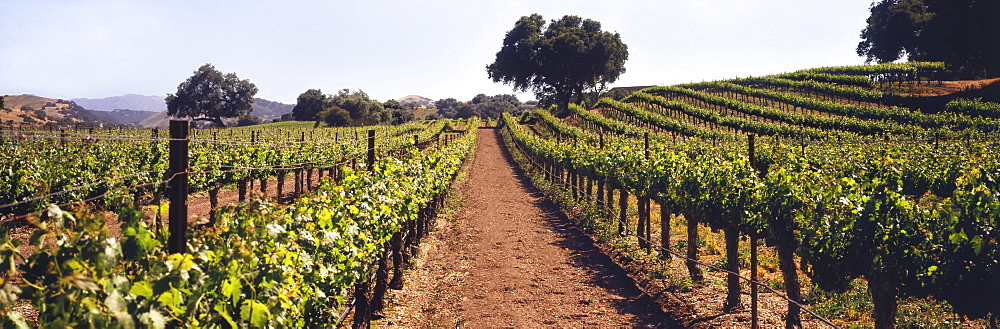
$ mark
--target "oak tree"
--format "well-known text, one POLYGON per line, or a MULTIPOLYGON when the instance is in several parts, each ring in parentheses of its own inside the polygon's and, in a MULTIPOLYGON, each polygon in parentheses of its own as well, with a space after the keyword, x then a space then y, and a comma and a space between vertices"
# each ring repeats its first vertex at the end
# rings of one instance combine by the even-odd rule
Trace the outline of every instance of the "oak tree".
POLYGON ((857 53, 871 61, 882 63, 895 61, 901 58, 917 61, 944 61, 951 71, 975 77, 994 76, 1000 74, 1000 8, 1000 1, 990 0, 882 0, 872 5, 866 27, 861 34, 862 39, 857 48, 857 53))
POLYGON ((257 87, 248 80, 240 80, 235 73, 224 74, 216 69, 210 64, 205 64, 195 71, 193 75, 179 85, 176 94, 169 94, 166 99, 168 115, 176 117, 187 117, 197 120, 210 121, 217 127, 225 127, 222 118, 232 118, 249 113, 253 110, 254 96, 258 91, 257 87))
POLYGON ((537 98, 547 104, 557 104, 564 108, 576 97, 581 96, 585 90, 602 90, 625 72, 624 64, 628 57, 627 46, 622 42, 619 34, 603 31, 599 22, 570 15, 551 21, 547 26, 541 15, 534 14, 520 18, 506 35, 501 50, 497 52, 495 61, 486 67, 488 75, 492 80, 513 86, 515 90, 524 91, 532 90, 537 98))

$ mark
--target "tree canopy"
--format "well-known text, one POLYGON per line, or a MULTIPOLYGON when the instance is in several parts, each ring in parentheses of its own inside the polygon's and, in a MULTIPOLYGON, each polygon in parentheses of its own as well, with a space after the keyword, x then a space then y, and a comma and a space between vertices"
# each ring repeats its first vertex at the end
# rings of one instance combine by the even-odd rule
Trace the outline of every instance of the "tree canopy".
POLYGON ((468 102, 461 102, 453 98, 442 99, 435 102, 435 107, 438 109, 437 114, 443 118, 455 118, 462 119, 474 116, 489 118, 498 118, 501 112, 508 112, 516 115, 520 113, 520 102, 515 95, 504 94, 492 96, 488 96, 484 94, 479 94, 468 102))
POLYGON ((317 115, 325 109, 326 96, 318 89, 309 89, 298 96, 296 104, 291 113, 292 119, 300 121, 309 121, 318 119, 317 115))
POLYGON ((342 89, 335 95, 328 95, 326 107, 336 106, 345 110, 350 114, 351 124, 356 125, 372 125, 385 122, 385 113, 384 107, 381 102, 371 99, 363 90, 358 90, 353 92, 348 89, 342 89))
POLYGON ((193 75, 179 85, 176 94, 169 94, 166 99, 168 115, 176 117, 189 117, 195 120, 203 120, 212 122, 218 127, 225 127, 222 118, 231 118, 250 113, 253 109, 254 96, 258 91, 257 87, 248 80, 240 80, 235 73, 224 74, 216 69, 210 64, 205 64, 195 71, 193 75))
POLYGON ((871 14, 867 21, 868 25, 861 33, 862 41, 858 44, 857 53, 871 61, 882 63, 894 61, 904 57, 914 61, 943 61, 953 71, 979 77, 1000 75, 1000 1, 992 0, 881 0, 871 7, 871 14))
POLYGON ((514 86, 515 90, 526 91, 531 90, 537 98, 547 104, 558 104, 564 107, 587 90, 602 90, 625 72, 624 63, 628 58, 627 46, 622 42, 619 34, 603 31, 599 22, 570 15, 551 21, 547 27, 542 16, 537 13, 520 18, 505 36, 501 50, 497 52, 495 61, 485 67, 491 80, 514 86))

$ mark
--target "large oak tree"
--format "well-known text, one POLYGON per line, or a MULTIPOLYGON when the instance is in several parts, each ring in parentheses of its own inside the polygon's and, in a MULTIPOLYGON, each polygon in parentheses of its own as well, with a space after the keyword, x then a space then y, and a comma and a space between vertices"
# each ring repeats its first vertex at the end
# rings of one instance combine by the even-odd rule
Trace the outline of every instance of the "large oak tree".
POLYGON ((570 15, 551 21, 547 27, 541 15, 534 14, 520 18, 506 35, 501 50, 497 52, 495 61, 486 67, 489 76, 492 80, 513 86, 515 90, 526 91, 531 90, 539 100, 547 104, 557 104, 564 108, 576 97, 580 97, 587 90, 602 90, 625 72, 624 64, 628 57, 627 46, 622 42, 619 34, 603 31, 599 22, 570 15))
POLYGON ((944 61, 950 70, 974 76, 1000 76, 1000 1, 992 0, 882 0, 872 5, 867 27, 861 33, 862 40, 857 49, 858 54, 872 61, 883 63, 905 58, 916 61, 944 61))
POLYGON ((193 75, 179 85, 176 94, 169 94, 166 99, 168 115, 176 117, 188 117, 194 120, 201 120, 213 122, 217 127, 225 127, 222 118, 232 118, 251 113, 253 109, 254 95, 258 92, 258 88, 248 80, 240 80, 235 73, 224 74, 216 69, 210 64, 205 64, 195 71, 193 75))

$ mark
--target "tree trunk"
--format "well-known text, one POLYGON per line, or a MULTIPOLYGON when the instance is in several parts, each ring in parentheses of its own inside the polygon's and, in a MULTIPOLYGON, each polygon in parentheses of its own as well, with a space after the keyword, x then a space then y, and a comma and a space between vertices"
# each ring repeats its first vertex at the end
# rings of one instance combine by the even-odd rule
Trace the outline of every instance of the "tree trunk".
POLYGON ((698 251, 699 247, 698 236, 698 221, 696 217, 688 213, 684 215, 687 220, 687 257, 691 259, 685 262, 691 277, 694 282, 702 282, 704 278, 701 270, 694 261, 698 261, 698 251))
MULTIPOLYGON (((800 286, 797 276, 797 272, 794 260, 794 248, 780 243, 777 247, 777 251, 779 259, 779 267, 782 273, 787 296, 793 301, 800 302, 800 286)), ((785 329, 794 329, 801 328, 800 311, 797 305, 789 302, 787 312, 785 319, 785 329)))
POLYGON ((371 299, 371 309, 373 314, 380 314, 384 309, 385 302, 384 304, 385 295, 388 289, 389 272, 388 267, 388 257, 389 253, 384 253, 384 255, 380 258, 376 272, 375 282, 371 299))
POLYGON ((404 228, 397 232, 390 241, 392 259, 393 261, 393 274, 392 279, 389 284, 389 288, 398 290, 403 288, 403 283, 404 277, 403 268, 404 264, 403 259, 403 237, 407 232, 404 223, 404 228))
MULTIPOLYGON (((735 273, 739 273, 739 230, 733 226, 727 226, 724 231, 726 246, 726 252, 727 258, 726 269, 735 273)), ((741 309, 740 293, 741 292, 739 279, 736 274, 727 273, 727 295, 724 307, 724 312, 729 313, 733 313, 741 309)))
POLYGON ((247 198, 247 179, 241 179, 238 183, 238 187, 239 201, 241 202, 246 200, 247 198))
POLYGON ((369 292, 370 282, 360 282, 355 285, 354 297, 355 299, 355 312, 353 320, 352 329, 365 329, 369 328, 371 320, 371 302, 369 292))
POLYGON ((597 184, 596 191, 596 200, 595 204, 596 204, 599 211, 601 211, 602 210, 601 205, 603 204, 604 200, 604 184, 603 180, 598 180, 596 186, 597 184))
POLYGON ((897 304, 896 297, 897 293, 896 288, 893 284, 880 280, 878 275, 872 275, 867 277, 869 286, 869 290, 872 296, 872 300, 874 305, 874 317, 876 329, 891 329, 895 328, 895 318, 897 311, 897 304))

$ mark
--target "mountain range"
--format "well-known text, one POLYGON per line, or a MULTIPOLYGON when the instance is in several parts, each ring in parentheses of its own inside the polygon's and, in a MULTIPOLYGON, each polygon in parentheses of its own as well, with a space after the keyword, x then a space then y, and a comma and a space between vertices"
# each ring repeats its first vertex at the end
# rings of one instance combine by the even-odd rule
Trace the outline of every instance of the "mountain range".
MULTIPOLYGON (((5 95, 5 110, 0 111, 0 122, 16 124, 26 123, 33 124, 58 123, 63 124, 81 123, 122 124, 144 127, 167 127, 169 118, 164 97, 129 94, 119 96, 100 98, 76 98, 68 100, 48 98, 34 95, 5 95)), ((281 103, 255 97, 254 107, 251 114, 265 120, 270 121, 292 111, 294 105, 281 103)), ((434 101, 428 98, 416 95, 410 95, 395 100, 401 103, 416 103, 426 107, 433 106, 434 101)))

